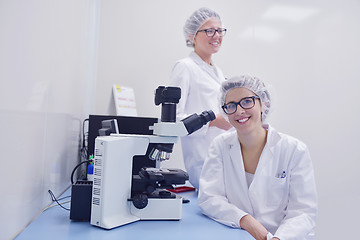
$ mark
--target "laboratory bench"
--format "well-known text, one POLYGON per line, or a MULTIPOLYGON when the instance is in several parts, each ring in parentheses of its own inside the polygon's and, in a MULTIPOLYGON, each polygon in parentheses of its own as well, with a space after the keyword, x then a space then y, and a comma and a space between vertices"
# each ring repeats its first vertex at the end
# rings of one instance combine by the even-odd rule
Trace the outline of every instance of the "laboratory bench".
MULTIPOLYGON (((104 239, 123 239, 130 240, 134 239, 159 240, 163 240, 205 239, 209 240, 216 239, 227 239, 250 240, 254 239, 246 230, 232 228, 219 223, 203 215, 197 205, 197 193, 194 191, 178 194, 191 201, 183 204, 182 215, 182 219, 177 221, 150 220, 146 221, 138 221, 109 230, 103 229, 92 225, 88 222, 83 222, 70 220, 70 212, 58 206, 52 207, 46 210, 37 218, 22 232, 15 238, 16 240, 41 239, 49 239, 53 240, 60 239, 77 239, 95 240, 104 239)), ((70 195, 70 189, 63 194, 64 197, 70 195)), ((70 202, 63 205, 70 209, 70 202)))

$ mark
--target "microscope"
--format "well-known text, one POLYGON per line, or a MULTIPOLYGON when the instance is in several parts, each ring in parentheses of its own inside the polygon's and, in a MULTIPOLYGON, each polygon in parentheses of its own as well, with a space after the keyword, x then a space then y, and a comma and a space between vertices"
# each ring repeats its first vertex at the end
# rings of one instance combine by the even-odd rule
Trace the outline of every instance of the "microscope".
POLYGON ((216 115, 211 111, 204 111, 199 115, 195 113, 180 121, 176 122, 176 106, 181 96, 181 89, 177 87, 169 87, 159 86, 155 92, 155 105, 161 105, 161 119, 151 127, 154 135, 116 134, 111 134, 107 136, 100 136, 95 139, 94 160, 94 174, 91 207, 91 224, 106 229, 110 229, 140 220, 180 220, 182 215, 182 198, 165 189, 174 189, 173 185, 184 184, 188 178, 188 174, 181 169, 165 168, 159 167, 162 161, 169 160, 174 146, 179 137, 188 135, 199 129, 210 121, 214 120, 216 115))

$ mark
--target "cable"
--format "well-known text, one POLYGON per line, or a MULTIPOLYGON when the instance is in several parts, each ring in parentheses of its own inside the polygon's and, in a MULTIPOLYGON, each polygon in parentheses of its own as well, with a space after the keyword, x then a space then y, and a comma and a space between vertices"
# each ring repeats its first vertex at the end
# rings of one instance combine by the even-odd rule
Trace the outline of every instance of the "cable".
POLYGON ((60 198, 57 199, 58 201, 68 198, 72 197, 70 196, 71 195, 60 198))
MULTIPOLYGON (((58 206, 60 205, 58 204, 55 204, 48 206, 42 210, 43 212, 53 207, 58 206)), ((72 201, 70 200, 67 201, 59 203, 62 205, 66 203, 70 203, 72 201)), ((59 199, 58 200, 59 202, 59 199)))
MULTIPOLYGON (((84 126, 86 121, 89 121, 89 119, 85 119, 83 122, 82 131, 83 129, 83 134, 82 145, 80 149, 80 159, 87 159, 87 143, 86 145, 87 139, 84 126)), ((62 202, 64 203, 59 203, 59 200, 70 197, 70 196, 65 197, 58 199, 57 199, 51 190, 48 190, 49 194, 51 195, 52 201, 55 201, 58 205, 66 210, 70 211, 70 209, 64 207, 62 204, 70 202, 71 201, 62 202)), ((82 161, 74 167, 74 168, 71 174, 71 183, 74 184, 74 180, 73 180, 75 172, 79 166, 80 167, 83 164, 92 162, 92 160, 85 160, 83 161, 82 161)), ((57 205, 53 205, 46 208, 45 210, 51 207, 55 206, 57 205)))
POLYGON ((85 163, 89 163, 93 161, 91 160, 86 160, 81 162, 76 166, 75 167, 72 172, 71 175, 71 183, 74 184, 73 177, 75 172, 78 167, 85 163))
POLYGON ((84 126, 85 126, 85 122, 88 122, 90 120, 88 119, 84 119, 83 124, 83 145, 84 147, 86 143, 85 139, 86 139, 85 135, 85 131, 84 126))
POLYGON ((85 122, 89 122, 89 119, 85 119, 83 122, 82 130, 83 132, 82 145, 80 151, 80 158, 83 159, 87 160, 88 158, 88 132, 85 131, 85 122))
POLYGON ((70 211, 70 209, 66 208, 63 206, 62 206, 61 202, 60 204, 51 190, 48 190, 49 193, 52 199, 52 201, 54 201, 61 207, 66 210, 70 211))
MULTIPOLYGON (((89 121, 89 119, 84 119, 82 123, 82 138, 80 141, 79 146, 80 144, 79 154, 80 162, 73 170, 71 174, 71 183, 74 184, 74 180, 73 180, 75 172, 78 167, 84 163, 88 163, 88 149, 87 145, 88 139, 88 132, 85 131, 85 123, 89 121)), ((86 173, 87 171, 80 173, 79 179, 85 178, 86 177, 86 173)))

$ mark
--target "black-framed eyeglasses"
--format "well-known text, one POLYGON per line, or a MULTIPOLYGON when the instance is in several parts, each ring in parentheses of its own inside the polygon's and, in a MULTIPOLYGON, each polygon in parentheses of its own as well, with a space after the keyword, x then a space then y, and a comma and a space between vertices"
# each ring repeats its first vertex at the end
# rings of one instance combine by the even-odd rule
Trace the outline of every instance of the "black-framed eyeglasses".
POLYGON ((209 29, 198 30, 198 32, 205 32, 208 37, 212 37, 214 36, 217 31, 220 36, 225 36, 227 29, 223 28, 213 29, 215 28, 207 28, 209 29))
POLYGON ((256 96, 250 96, 252 97, 247 97, 243 98, 238 102, 230 102, 222 106, 223 111, 227 114, 230 115, 236 112, 237 111, 237 107, 238 105, 244 109, 250 109, 254 107, 255 105, 255 99, 260 99, 260 97, 256 96))

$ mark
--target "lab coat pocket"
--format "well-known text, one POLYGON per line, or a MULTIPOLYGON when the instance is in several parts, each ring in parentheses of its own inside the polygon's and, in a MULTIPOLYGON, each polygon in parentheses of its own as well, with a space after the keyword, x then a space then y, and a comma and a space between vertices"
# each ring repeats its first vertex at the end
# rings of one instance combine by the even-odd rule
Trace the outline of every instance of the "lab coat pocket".
POLYGON ((272 177, 268 177, 267 199, 267 204, 270 206, 278 206, 284 202, 285 200, 287 185, 286 183, 287 179, 286 177, 284 178, 272 177))

